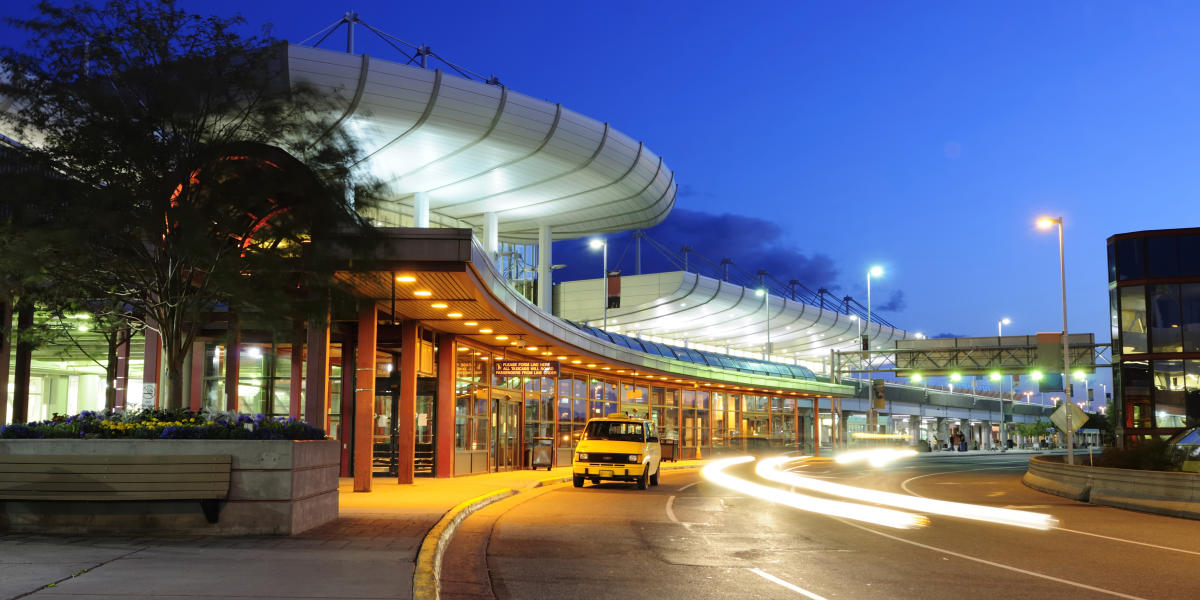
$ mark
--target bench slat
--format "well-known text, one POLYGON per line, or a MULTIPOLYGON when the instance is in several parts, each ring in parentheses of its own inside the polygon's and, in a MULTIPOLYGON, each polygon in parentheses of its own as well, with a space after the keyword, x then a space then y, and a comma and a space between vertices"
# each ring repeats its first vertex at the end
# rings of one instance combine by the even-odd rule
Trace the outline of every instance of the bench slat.
POLYGON ((225 472, 153 473, 89 473, 85 474, 65 473, 21 473, 13 474, 0 472, 0 488, 9 483, 34 482, 85 482, 108 483, 137 482, 161 482, 165 483, 180 482, 229 481, 229 472, 225 472))
POLYGON ((64 462, 79 464, 179 464, 202 463, 231 463, 231 455, 157 455, 149 456, 127 455, 91 455, 87 456, 73 455, 31 455, 1 454, 0 459, 0 465, 11 463, 12 464, 38 463, 53 464, 64 462))
POLYGON ((22 490, 67 491, 92 491, 96 492, 113 491, 127 492, 163 490, 167 491, 210 490, 227 488, 227 482, 223 481, 160 482, 100 482, 78 481, 52 482, 35 481, 31 482, 0 482, 0 491, 8 492, 22 490))
POLYGON ((229 463, 201 463, 179 464, 99 464, 91 463, 81 464, 72 462, 48 464, 44 463, 0 464, 0 474, 25 475, 35 473, 61 473, 84 474, 121 473, 227 473, 231 471, 229 463))
POLYGON ((191 500, 224 499, 228 493, 224 490, 187 490, 182 492, 162 491, 141 491, 134 493, 108 493, 104 494, 82 491, 71 492, 51 491, 38 491, 22 492, 18 494, 0 491, 0 500, 49 500, 72 501, 118 501, 141 500, 191 500))

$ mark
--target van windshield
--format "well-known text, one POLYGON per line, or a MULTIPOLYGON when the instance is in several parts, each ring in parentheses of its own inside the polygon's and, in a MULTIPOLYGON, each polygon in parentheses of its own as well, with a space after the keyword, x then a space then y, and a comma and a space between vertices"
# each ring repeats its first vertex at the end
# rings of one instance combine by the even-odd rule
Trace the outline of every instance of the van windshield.
POLYGON ((623 441, 644 442, 644 425, 640 422, 608 421, 593 421, 586 424, 585 439, 592 440, 606 440, 623 441))

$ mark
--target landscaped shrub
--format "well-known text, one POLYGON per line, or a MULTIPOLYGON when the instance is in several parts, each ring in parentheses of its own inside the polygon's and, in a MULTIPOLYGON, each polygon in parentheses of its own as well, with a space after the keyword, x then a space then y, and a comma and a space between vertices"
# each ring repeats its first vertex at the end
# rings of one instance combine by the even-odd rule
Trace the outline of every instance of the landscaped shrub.
MULTIPOLYGON (((1105 448, 1103 452, 1094 458, 1094 465, 1100 467, 1168 471, 1177 471, 1179 466, 1172 464, 1167 441, 1159 439, 1139 440, 1136 445, 1125 449, 1111 448, 1105 448)), ((1080 462, 1080 454, 1076 452, 1076 464, 1086 464, 1080 462)))
POLYGON ((258 440, 316 440, 325 439, 324 431, 292 418, 282 417, 271 418, 261 414, 251 416, 232 412, 206 410, 198 413, 184 409, 157 410, 84 412, 71 416, 56 415, 47 421, 8 425, 0 429, 0 439, 28 439, 49 438, 68 439, 91 438, 114 439, 204 439, 258 440))

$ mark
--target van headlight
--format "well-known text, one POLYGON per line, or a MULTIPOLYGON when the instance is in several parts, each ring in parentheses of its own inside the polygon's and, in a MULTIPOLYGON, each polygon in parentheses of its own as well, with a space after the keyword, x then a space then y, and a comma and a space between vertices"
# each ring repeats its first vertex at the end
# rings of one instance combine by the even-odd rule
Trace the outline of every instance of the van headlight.
POLYGON ((627 456, 629 464, 630 463, 636 463, 640 462, 639 459, 639 455, 633 454, 627 456))
POLYGON ((588 461, 589 457, 588 453, 584 452, 580 453, 578 453, 578 460, 581 461, 588 461))

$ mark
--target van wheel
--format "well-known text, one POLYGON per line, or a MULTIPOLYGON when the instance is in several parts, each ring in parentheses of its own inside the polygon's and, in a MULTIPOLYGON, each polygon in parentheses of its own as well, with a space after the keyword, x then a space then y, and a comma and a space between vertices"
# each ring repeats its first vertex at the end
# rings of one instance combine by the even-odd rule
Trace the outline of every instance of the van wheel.
POLYGON ((658 469, 654 472, 650 479, 650 484, 653 486, 659 486, 659 480, 661 469, 661 463, 658 469))
POLYGON ((584 478, 581 476, 573 476, 573 486, 576 488, 582 488, 584 484, 584 478))
POLYGON ((649 474, 649 469, 650 465, 647 464, 646 468, 641 476, 637 480, 637 488, 640 490, 645 490, 648 488, 649 474))

